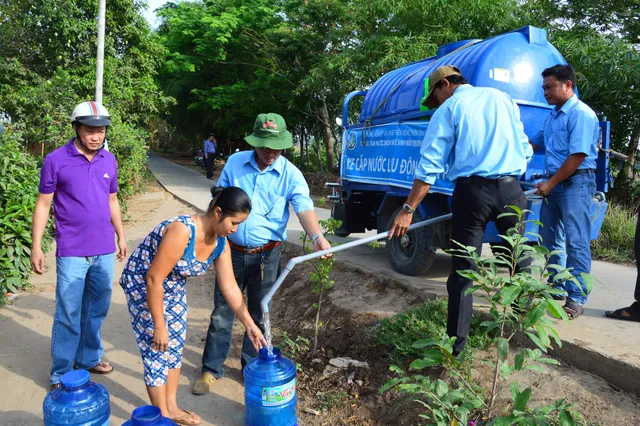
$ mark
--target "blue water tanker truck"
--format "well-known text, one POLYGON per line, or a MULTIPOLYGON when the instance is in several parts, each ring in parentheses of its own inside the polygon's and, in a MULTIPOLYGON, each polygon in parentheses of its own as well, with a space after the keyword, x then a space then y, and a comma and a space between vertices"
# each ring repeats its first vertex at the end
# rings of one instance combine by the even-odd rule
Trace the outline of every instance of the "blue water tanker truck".
MULTIPOLYGON (((492 87, 508 93, 519 106, 525 133, 531 137, 542 126, 552 107, 544 100, 541 73, 545 68, 567 61, 548 40, 544 29, 529 26, 485 40, 463 40, 441 46, 435 56, 402 67, 384 75, 367 90, 351 92, 344 100, 342 117, 343 135, 339 183, 334 183, 332 217, 343 221, 337 235, 343 236, 368 230, 387 231, 405 201, 413 182, 415 170, 420 158, 420 147, 433 111, 420 105, 427 92, 427 80, 431 72, 441 65, 453 65, 459 68, 468 82, 477 87, 492 87), (349 105, 356 97, 364 97, 359 114, 350 114, 349 105), (358 121, 350 123, 354 116, 358 121)), ((437 249, 450 247, 450 221, 416 230, 386 243, 388 258, 394 270, 406 275, 424 274, 432 264, 437 249)), ((597 191, 592 203, 592 239, 597 238, 608 206, 605 197, 611 178, 609 158, 610 123, 605 119, 600 123, 599 154, 596 173, 597 191)), ((436 181, 414 215, 414 222, 450 213, 454 183, 448 180, 446 171, 436 181)), ((546 178, 544 150, 536 150, 521 181, 525 189, 546 178)), ((528 196, 529 219, 539 219, 542 197, 528 196)), ((486 229, 484 241, 493 245, 501 240, 492 222, 486 229)), ((525 233, 538 233, 538 224, 528 223, 525 233)))

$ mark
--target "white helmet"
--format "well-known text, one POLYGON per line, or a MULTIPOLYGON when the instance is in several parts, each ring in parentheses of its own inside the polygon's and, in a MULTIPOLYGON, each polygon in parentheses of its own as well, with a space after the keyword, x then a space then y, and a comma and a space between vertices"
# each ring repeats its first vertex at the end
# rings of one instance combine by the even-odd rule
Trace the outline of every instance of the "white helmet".
POLYGON ((71 124, 81 124, 98 127, 109 126, 111 123, 110 115, 106 108, 100 103, 93 101, 88 101, 78 104, 73 111, 71 117, 71 124))

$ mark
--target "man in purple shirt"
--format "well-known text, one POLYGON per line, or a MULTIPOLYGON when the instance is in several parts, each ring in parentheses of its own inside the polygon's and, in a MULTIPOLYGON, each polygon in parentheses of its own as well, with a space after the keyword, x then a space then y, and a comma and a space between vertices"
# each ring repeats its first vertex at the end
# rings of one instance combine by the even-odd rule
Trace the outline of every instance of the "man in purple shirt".
POLYGON ((42 237, 48 221, 52 200, 54 206, 56 250, 56 308, 52 331, 52 365, 50 379, 52 389, 60 386, 60 377, 74 368, 85 369, 97 374, 107 374, 114 369, 109 363, 102 361, 103 349, 100 334, 100 327, 106 316, 110 305, 114 272, 115 244, 114 231, 118 238, 118 260, 123 261, 128 253, 117 195, 117 165, 114 155, 102 149, 107 127, 111 122, 109 114, 101 104, 90 101, 77 105, 72 114, 72 125, 77 135, 68 143, 46 156, 42 167, 38 198, 33 216, 31 264, 36 273, 44 274, 44 255, 41 248, 42 237))

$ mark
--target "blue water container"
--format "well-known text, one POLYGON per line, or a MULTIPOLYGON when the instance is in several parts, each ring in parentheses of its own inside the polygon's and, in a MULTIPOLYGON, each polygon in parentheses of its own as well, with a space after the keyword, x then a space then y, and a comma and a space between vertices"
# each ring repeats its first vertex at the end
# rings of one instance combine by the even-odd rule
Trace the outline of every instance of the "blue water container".
POLYGON ((109 393, 104 386, 89 381, 90 376, 87 370, 76 370, 64 374, 61 378, 61 386, 48 394, 43 402, 44 420, 44 426, 108 426, 110 419, 110 410, 109 393))
POLYGON ((246 426, 297 426, 296 407, 297 400, 296 389, 296 364, 289 359, 282 356, 279 348, 274 348, 270 354, 265 347, 259 351, 258 357, 250 361, 243 370, 245 388, 246 426))
POLYGON ((162 416, 160 408, 149 405, 136 408, 133 412, 131 419, 124 423, 122 426, 177 426, 177 424, 172 420, 166 417, 162 416))

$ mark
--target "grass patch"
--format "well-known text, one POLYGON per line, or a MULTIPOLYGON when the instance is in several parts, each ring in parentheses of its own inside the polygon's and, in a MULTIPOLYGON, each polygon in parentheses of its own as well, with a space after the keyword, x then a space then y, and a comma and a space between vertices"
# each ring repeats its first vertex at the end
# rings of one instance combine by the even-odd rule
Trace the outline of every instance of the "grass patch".
POLYGON ((349 396, 347 392, 340 390, 330 390, 326 392, 317 392, 316 397, 317 397, 318 409, 322 411, 328 411, 335 407, 338 407, 344 405, 349 396))
MULTIPOLYGON (((447 310, 447 300, 443 298, 437 298, 428 301, 423 305, 381 321, 380 325, 375 331, 375 338, 381 344, 392 348, 388 355, 391 361, 395 363, 401 363, 408 359, 414 359, 423 355, 424 349, 413 348, 413 343, 421 339, 430 339, 439 340, 446 335, 447 310)), ((484 349, 495 343, 495 338, 487 334, 486 330, 479 326, 483 320, 474 316, 465 349, 484 349)))
POLYGON ((601 230, 599 238, 591 243, 592 258, 609 261, 629 263, 635 261, 634 250, 634 239, 636 224, 636 214, 634 209, 620 205, 612 204, 608 209, 601 230))

